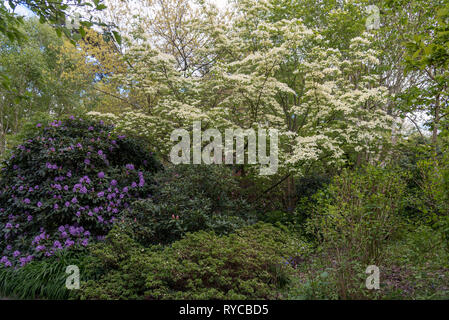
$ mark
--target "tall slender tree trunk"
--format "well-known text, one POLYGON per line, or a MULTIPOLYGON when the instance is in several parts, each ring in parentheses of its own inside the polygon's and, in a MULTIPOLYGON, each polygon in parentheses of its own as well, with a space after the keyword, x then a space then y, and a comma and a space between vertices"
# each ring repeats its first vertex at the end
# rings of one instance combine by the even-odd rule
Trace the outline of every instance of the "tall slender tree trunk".
POLYGON ((293 211, 295 207, 296 203, 296 191, 294 177, 290 175, 287 179, 286 184, 287 184, 286 189, 285 200, 288 212, 289 211, 293 211))
POLYGON ((440 94, 437 94, 435 98, 435 99, 434 120, 432 134, 432 145, 433 147, 434 155, 435 157, 437 152, 438 138, 438 132, 440 121, 440 113, 441 109, 440 104, 440 94))

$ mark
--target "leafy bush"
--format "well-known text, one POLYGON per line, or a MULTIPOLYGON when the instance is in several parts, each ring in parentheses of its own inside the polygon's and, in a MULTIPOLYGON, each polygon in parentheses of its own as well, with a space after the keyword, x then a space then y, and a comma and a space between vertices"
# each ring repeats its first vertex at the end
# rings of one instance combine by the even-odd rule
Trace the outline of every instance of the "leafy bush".
POLYGON ((435 158, 418 162, 418 166, 420 174, 420 178, 418 181, 419 189, 418 189, 414 204, 421 212, 420 220, 426 223, 443 233, 447 243, 449 246, 449 154, 444 154, 441 159, 435 158))
POLYGON ((304 227, 303 216, 296 211, 291 212, 287 212, 279 210, 275 210, 273 211, 268 211, 260 214, 259 220, 274 225, 281 224, 285 226, 290 230, 295 233, 300 234, 304 236, 308 236, 304 232, 304 227))
POLYGON ((407 224, 398 231, 397 239, 388 243, 382 263, 378 266, 380 270, 380 290, 368 290, 365 286, 366 276, 364 272, 367 266, 354 258, 349 261, 344 261, 346 266, 350 266, 353 273, 346 273, 347 289, 346 296, 341 291, 341 265, 334 263, 329 264, 330 256, 328 252, 318 250, 303 261, 292 278, 292 283, 286 290, 286 298, 297 300, 337 299, 342 297, 353 298, 386 299, 448 299, 449 293, 447 289, 449 285, 449 257, 445 245, 444 239, 440 233, 425 225, 418 226, 407 224))
POLYGON ((153 191, 152 175, 160 167, 151 153, 134 141, 121 136, 115 137, 110 133, 112 127, 99 122, 93 122, 72 117, 64 121, 53 121, 47 125, 37 124, 41 134, 24 141, 3 165, 0 181, 0 243, 1 263, 5 266, 23 266, 34 259, 52 255, 59 250, 75 247, 83 248, 90 242, 107 234, 122 209, 127 208, 134 199, 147 198, 153 191))
POLYGON ((322 173, 314 172, 300 178, 296 182, 296 190, 298 199, 305 197, 310 197, 316 193, 317 191, 321 189, 328 184, 329 184, 330 180, 329 176, 322 173))
POLYGON ((309 278, 302 281, 298 277, 294 277, 291 285, 288 291, 287 299, 294 300, 331 300, 337 298, 335 282, 331 279, 331 275, 328 271, 324 271, 316 275, 314 274, 309 278))
POLYGON ((359 289, 365 268, 370 264, 380 265, 385 254, 385 248, 389 240, 401 226, 399 213, 403 205, 403 199, 405 188, 405 184, 398 173, 392 170, 373 167, 368 167, 362 172, 351 172, 345 171, 335 179, 326 191, 319 194, 316 213, 308 220, 309 230, 313 231, 329 254, 329 262, 333 261, 336 269, 338 288, 340 298, 361 298, 359 289))
POLYGON ((226 234, 240 227, 253 223, 256 219, 251 207, 238 192, 239 188, 236 179, 227 167, 212 165, 178 165, 168 167, 166 170, 155 175, 155 180, 158 186, 152 198, 134 202, 131 206, 129 214, 132 222, 133 233, 142 244, 168 243, 179 239, 188 232, 193 232, 201 230, 212 230, 219 234, 226 234))
POLYGON ((103 276, 99 281, 91 280, 81 285, 81 299, 127 299, 131 298, 160 299, 255 299, 278 298, 278 288, 288 283, 288 276, 293 270, 286 262, 286 258, 305 254, 308 249, 306 245, 284 230, 263 223, 259 223, 239 230, 234 234, 226 236, 218 236, 212 232, 201 231, 196 233, 190 233, 183 239, 165 248, 155 247, 147 249, 137 244, 117 225, 109 234, 105 242, 97 245, 92 252, 95 258, 93 266, 103 271, 103 276))
POLYGON ((430 266, 432 264, 439 266, 449 267, 449 253, 445 250, 447 245, 445 242, 442 234, 434 231, 431 227, 424 225, 418 226, 405 226, 401 233, 401 238, 389 247, 388 254, 389 258, 399 265, 417 265, 417 264, 430 266))

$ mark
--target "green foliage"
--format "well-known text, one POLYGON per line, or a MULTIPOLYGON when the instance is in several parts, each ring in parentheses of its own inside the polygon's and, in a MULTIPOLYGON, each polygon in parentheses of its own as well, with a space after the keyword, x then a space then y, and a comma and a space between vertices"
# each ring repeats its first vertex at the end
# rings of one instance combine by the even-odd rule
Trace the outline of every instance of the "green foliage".
POLYGON ((334 0, 324 0, 319 2, 312 0, 293 1, 283 0, 276 0, 271 2, 274 3, 271 15, 273 21, 277 21, 294 17, 302 20, 307 27, 312 28, 320 28, 324 38, 329 41, 329 44, 338 48, 343 51, 347 51, 349 46, 350 39, 361 35, 365 29, 365 23, 366 15, 364 11, 368 1, 361 0, 354 2, 341 2, 334 0))
POLYGON ((7 268, 0 268, 0 295, 4 297, 19 299, 66 299, 73 296, 73 291, 68 290, 65 285, 68 274, 66 274, 66 268, 70 265, 77 265, 80 269, 81 278, 89 274, 89 270, 85 268, 87 261, 87 257, 76 253, 66 251, 60 252, 55 256, 43 261, 33 261, 22 268, 17 269, 7 268))
POLYGON ((329 262, 334 260, 337 277, 338 292, 340 298, 352 298, 359 297, 360 291, 359 276, 369 264, 379 265, 383 260, 387 243, 393 237, 400 226, 399 213, 403 205, 403 198, 405 190, 405 184, 399 174, 395 170, 372 167, 367 167, 361 172, 353 172, 345 171, 337 177, 327 190, 319 194, 317 209, 313 216, 309 219, 308 228, 316 235, 330 255, 329 262))
POLYGON ((330 272, 324 271, 316 275, 311 275, 310 278, 301 281, 299 277, 295 277, 291 286, 288 292, 288 299, 295 300, 328 300, 337 299, 336 289, 335 282, 331 280, 330 272))
POLYGON ((419 188, 416 196, 414 199, 414 204, 421 212, 420 221, 427 223, 444 234, 446 240, 449 244, 449 155, 446 153, 441 156, 440 159, 436 157, 430 159, 419 161, 418 166, 420 173, 420 178, 418 181, 419 188))
POLYGON ((445 4, 433 9, 437 11, 425 13, 432 15, 428 21, 433 22, 430 26, 426 26, 416 34, 406 43, 407 53, 405 56, 405 60, 410 68, 415 67, 422 69, 428 66, 432 66, 437 68, 442 67, 447 67, 449 63, 449 54, 448 50, 449 34, 449 4, 445 4))
POLYGON ((286 290, 287 299, 313 300, 328 299, 406 299, 448 299, 448 293, 447 289, 449 284, 448 263, 449 259, 446 245, 441 233, 433 231, 429 226, 417 226, 410 224, 403 224, 397 235, 397 239, 388 243, 385 252, 384 258, 378 266, 380 270, 380 290, 368 290, 365 286, 366 276, 364 272, 367 266, 354 258, 344 262, 344 268, 350 268, 352 273, 345 273, 341 276, 341 266, 335 262, 336 253, 331 254, 322 247, 315 250, 314 254, 309 256, 297 266, 296 272, 292 279, 292 283, 286 290), (333 259, 335 263, 328 263, 333 259), (346 291, 342 292, 342 285, 346 291))
POLYGON ((192 6, 189 0, 138 1, 143 13, 136 17, 128 8, 112 1, 108 13, 127 32, 126 46, 120 48, 120 36, 113 25, 82 16, 76 31, 65 24, 68 13, 104 11, 104 0, 72 1, 9 0, 0 3, 0 257, 0 295, 13 298, 42 299, 389 299, 449 299, 449 155, 448 151, 449 121, 449 6, 446 0, 363 0, 349 1, 327 0, 235 0, 227 14, 202 1, 192 6), (170 133, 174 128, 189 128, 192 121, 202 120, 204 129, 277 128, 279 132, 279 173, 273 176, 259 176, 258 165, 240 164, 234 166, 196 165, 160 166, 145 144, 167 156, 171 146, 170 133), (80 266, 83 285, 78 293, 65 290, 65 269, 70 263, 80 266), (380 266, 381 290, 366 290, 366 266, 380 266), (80 119, 56 120, 67 113, 82 116, 92 109, 90 115, 114 123, 115 127, 80 119), (20 4, 38 16, 25 19, 13 11, 20 4), (380 29, 365 25, 379 11, 380 29), (306 235, 315 245, 313 252, 301 239, 306 235), (102 31, 85 32, 92 25, 102 26, 102 31), (368 163, 382 163, 383 167, 363 166, 368 163), (405 117, 416 127, 409 129, 405 117))
POLYGON ((49 25, 40 25, 36 18, 31 18, 24 21, 22 28, 29 37, 28 41, 21 43, 12 42, 0 34, 0 72, 8 77, 8 88, 0 88, 0 94, 2 98, 2 112, 0 116, 0 154, 9 148, 6 138, 17 133, 31 120, 40 120, 63 116, 80 112, 82 106, 90 106, 92 98, 88 95, 94 75, 88 75, 82 70, 76 70, 75 67, 78 61, 84 58, 72 45, 57 37, 49 25))
POLYGON ((423 226, 407 226, 401 231, 402 235, 400 239, 389 247, 389 251, 388 255, 392 261, 398 265, 406 266, 415 265, 445 267, 449 267, 449 253, 444 249, 447 246, 441 233, 435 231, 429 226, 421 225, 423 226))
POLYGON ((2 154, 3 160, 7 160, 19 145, 30 137, 36 136, 40 133, 41 129, 35 126, 38 123, 49 123, 55 119, 52 116, 46 112, 35 112, 37 113, 30 116, 30 120, 26 121, 23 118, 21 129, 16 133, 11 134, 6 137, 7 150, 2 154))
POLYGON ((134 242, 117 226, 110 232, 105 243, 98 245, 92 252, 96 260, 94 264, 104 272, 103 277, 97 281, 91 280, 83 284, 81 290, 81 297, 85 299, 126 299, 130 298, 163 299, 268 299, 279 298, 277 289, 288 284, 288 277, 293 270, 286 262, 287 257, 308 254, 308 246, 284 230, 262 223, 258 224, 238 230, 234 235, 218 236, 212 232, 201 231, 187 234, 185 238, 163 249, 156 247, 146 249, 134 242))
POLYGON ((362 171, 354 172, 345 171, 333 181, 327 190, 320 193, 317 206, 317 211, 308 224, 317 234, 322 241, 330 245, 344 248, 358 254, 360 259, 365 263, 380 262, 382 255, 382 247, 386 240, 391 237, 399 227, 398 215, 403 205, 403 197, 406 186, 397 171, 369 166, 362 171))
POLYGON ((382 296, 387 299, 449 299, 449 293, 447 289, 449 285, 449 257, 447 243, 442 234, 425 225, 417 226, 408 225, 403 229, 401 238, 397 241, 389 245, 386 260, 382 269, 382 296))
POLYGON ((280 223, 287 226, 291 223, 294 223, 294 214, 286 212, 280 210, 276 210, 274 211, 270 211, 265 213, 261 215, 259 219, 262 221, 275 225, 276 223, 280 223))
MULTIPOLYGON (((70 15, 71 8, 82 7, 88 10, 95 11, 101 11, 107 8, 102 0, 86 1, 82 0, 78 0, 71 3, 61 0, 54 0, 50 2, 41 0, 8 0, 9 9, 6 7, 5 2, 0 3, 0 33, 4 34, 12 41, 18 41, 27 39, 27 35, 23 34, 19 27, 23 22, 23 17, 13 12, 19 5, 24 6, 38 17, 40 23, 48 23, 54 26, 56 33, 60 36, 63 34, 73 41, 78 39, 79 34, 85 34, 85 30, 93 25, 104 27, 107 35, 112 36, 116 35, 116 30, 110 31, 107 27, 111 30, 112 25, 108 25, 103 22, 81 17, 79 19, 79 26, 76 33, 72 33, 72 31, 66 24, 66 17, 70 15)), ((120 38, 118 35, 115 39, 120 44, 120 38)))
POLYGON ((404 59, 405 71, 409 72, 418 72, 422 75, 422 79, 415 85, 408 88, 408 93, 411 97, 411 107, 408 111, 415 111, 426 112, 428 119, 425 124, 432 130, 432 145, 436 154, 438 148, 441 129, 447 126, 449 88, 449 6, 446 1, 414 1, 417 5, 413 10, 422 14, 427 18, 407 40, 404 44, 405 48, 404 59))
POLYGON ((134 235, 141 243, 146 244, 168 243, 179 239, 188 232, 193 232, 201 230, 212 230, 219 234, 226 234, 238 228, 255 222, 256 219, 251 207, 239 193, 238 180, 232 174, 231 170, 223 166, 209 165, 179 165, 166 167, 167 169, 156 174, 155 179, 157 187, 152 198, 134 202, 131 206, 129 214, 134 235))
POLYGON ((296 188, 297 196, 298 200, 294 211, 291 215, 293 224, 294 224, 296 230, 302 231, 304 224, 314 210, 314 207, 317 203, 316 196, 317 192, 324 189, 330 182, 330 178, 328 174, 313 173, 306 176, 302 177, 297 181, 296 188))

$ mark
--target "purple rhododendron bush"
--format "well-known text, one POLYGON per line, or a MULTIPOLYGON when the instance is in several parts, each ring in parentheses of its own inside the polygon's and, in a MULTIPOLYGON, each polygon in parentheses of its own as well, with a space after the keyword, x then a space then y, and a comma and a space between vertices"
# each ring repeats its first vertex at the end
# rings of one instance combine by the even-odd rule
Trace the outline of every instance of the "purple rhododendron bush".
POLYGON ((91 243, 102 239, 120 218, 121 211, 129 207, 133 200, 148 198, 152 196, 154 185, 153 174, 161 167, 149 150, 132 139, 112 133, 111 125, 73 117, 62 121, 53 121, 47 125, 37 124, 40 133, 23 142, 2 165, 0 181, 0 262, 2 267, 11 268, 20 268, 34 260, 41 260, 66 250, 82 250, 91 243))

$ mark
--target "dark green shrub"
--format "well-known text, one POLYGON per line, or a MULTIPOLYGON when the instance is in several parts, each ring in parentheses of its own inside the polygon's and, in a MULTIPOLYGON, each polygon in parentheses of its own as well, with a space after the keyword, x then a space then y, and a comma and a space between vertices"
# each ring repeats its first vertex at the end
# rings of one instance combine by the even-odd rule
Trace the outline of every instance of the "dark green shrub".
POLYGON ((287 208, 287 210, 271 210, 263 211, 259 216, 259 220, 274 224, 279 223, 286 226, 291 230, 298 233, 304 234, 304 227, 306 219, 308 218, 313 211, 314 205, 316 204, 316 200, 314 196, 319 190, 324 188, 330 182, 330 178, 326 175, 318 173, 312 173, 295 180, 296 200, 295 208, 287 208))
POLYGON ((274 225, 280 224, 286 226, 290 230, 298 234, 304 235, 304 228, 303 217, 296 211, 288 212, 277 210, 273 211, 269 211, 261 214, 260 213, 259 220, 274 225))
POLYGON ((117 220, 121 210, 128 207, 133 200, 146 198, 153 193, 153 174, 160 166, 151 153, 136 142, 123 136, 114 137, 111 131, 112 127, 99 122, 72 118, 62 121, 54 121, 47 125, 36 124, 41 133, 23 142, 3 165, 0 180, 0 263, 5 266, 23 266, 34 259, 53 255, 58 251, 68 248, 83 248, 90 242, 102 237, 111 229, 113 222, 117 220))
POLYGON ((309 198, 321 189, 330 183, 330 177, 324 174, 314 173, 315 174, 310 174, 300 178, 296 182, 296 186, 297 198, 300 199, 305 197, 309 198))
POLYGON ((223 166, 209 165, 179 165, 171 166, 154 176, 158 186, 152 198, 134 202, 130 209, 131 226, 137 239, 143 244, 168 243, 180 239, 184 234, 201 230, 212 230, 219 234, 226 234, 240 227, 253 223, 256 219, 251 207, 240 195, 237 181, 229 169, 223 166))
POLYGON ((243 228, 228 236, 218 236, 212 232, 202 231, 188 234, 185 238, 163 249, 156 247, 146 249, 135 243, 117 226, 109 234, 105 243, 98 244, 92 252, 96 260, 95 265, 105 273, 99 281, 90 280, 81 286, 81 297, 85 299, 126 299, 130 298, 161 299, 268 299, 279 298, 278 289, 287 284, 289 275, 294 269, 286 262, 288 258, 306 254, 308 249, 306 245, 281 228, 276 228, 268 224, 259 223, 252 226, 243 228))

